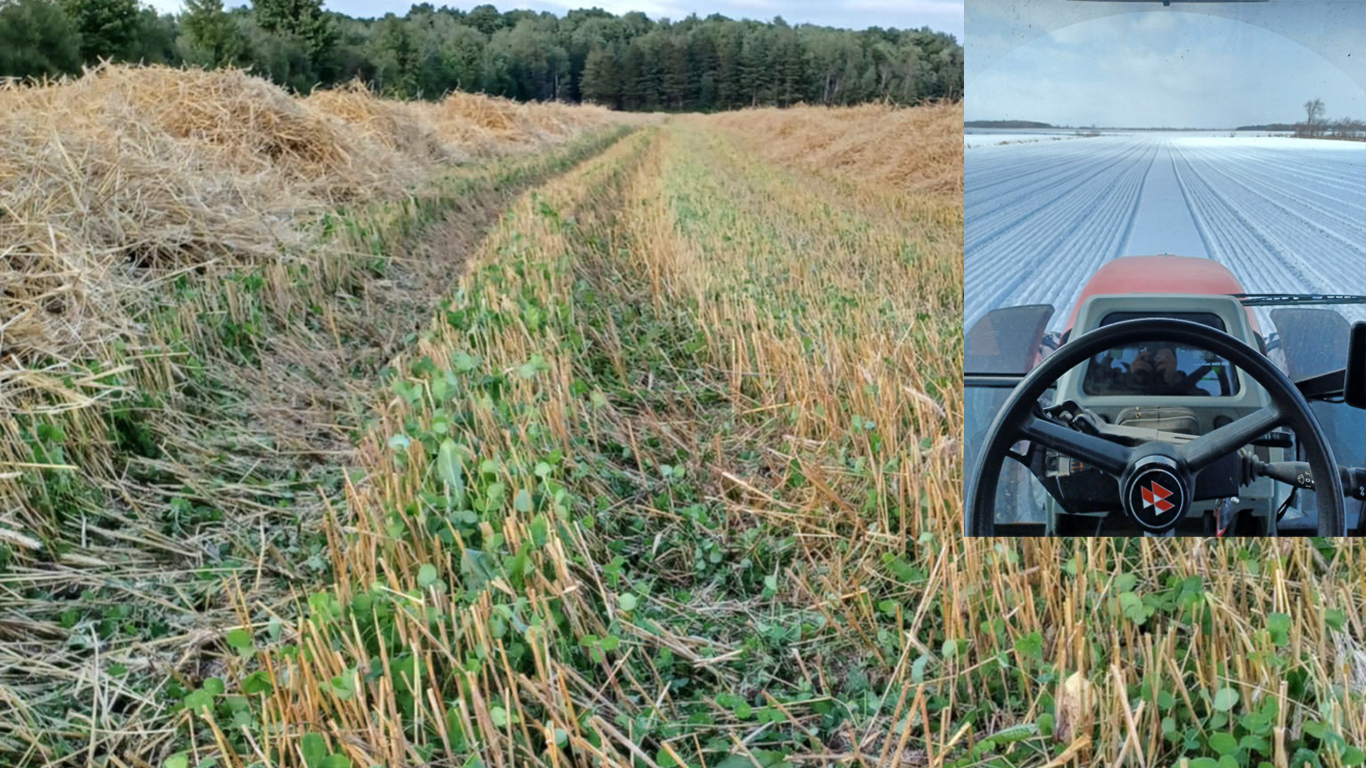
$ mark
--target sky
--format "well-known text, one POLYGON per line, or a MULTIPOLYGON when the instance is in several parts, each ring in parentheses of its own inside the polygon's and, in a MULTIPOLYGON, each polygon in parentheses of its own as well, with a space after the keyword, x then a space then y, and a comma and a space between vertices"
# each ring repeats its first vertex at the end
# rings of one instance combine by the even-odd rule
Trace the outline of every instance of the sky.
POLYGON ((1031 120, 1067 126, 1224 128, 1304 119, 1303 103, 1312 98, 1321 99, 1330 120, 1344 116, 1366 119, 1366 2, 1359 0, 1280 0, 1232 5, 1089 2, 1065 0, 966 0, 965 107, 966 120, 1031 120))
MULTIPOLYGON (((924 26, 953 35, 961 42, 963 35, 963 0, 584 0, 578 3, 572 0, 477 0, 469 2, 458 0, 429 0, 435 5, 467 10, 484 2, 491 1, 499 10, 528 9, 552 12, 562 16, 567 10, 597 6, 618 15, 631 11, 641 11, 653 19, 666 18, 679 20, 693 13, 703 18, 715 12, 734 19, 746 18, 767 21, 779 15, 790 24, 808 23, 851 29, 864 29, 872 26, 919 29, 924 26)), ((324 0, 325 8, 356 17, 379 17, 390 11, 402 16, 416 0, 324 0)), ((183 11, 183 0, 147 0, 159 11, 173 13, 183 11)), ((228 0, 228 6, 246 5, 239 0, 228 0)))

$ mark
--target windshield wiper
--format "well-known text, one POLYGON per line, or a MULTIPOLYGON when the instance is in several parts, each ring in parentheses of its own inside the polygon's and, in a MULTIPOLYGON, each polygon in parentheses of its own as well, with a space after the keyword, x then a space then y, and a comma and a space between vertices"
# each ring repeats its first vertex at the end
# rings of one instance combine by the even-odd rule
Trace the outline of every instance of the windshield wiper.
POLYGON ((1242 293, 1229 295, 1237 299, 1245 306, 1285 306, 1307 304, 1325 305, 1366 304, 1366 295, 1328 294, 1253 294, 1242 293))

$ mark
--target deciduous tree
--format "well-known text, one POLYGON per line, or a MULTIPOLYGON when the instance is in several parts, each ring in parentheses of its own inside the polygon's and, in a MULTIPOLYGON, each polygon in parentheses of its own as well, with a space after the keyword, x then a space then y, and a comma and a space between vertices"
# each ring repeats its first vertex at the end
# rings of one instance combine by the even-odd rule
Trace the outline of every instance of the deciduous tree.
POLYGON ((1308 101, 1303 105, 1306 112, 1306 122, 1307 134, 1310 136, 1316 136, 1321 134, 1324 109, 1324 105, 1320 99, 1315 98, 1308 101))

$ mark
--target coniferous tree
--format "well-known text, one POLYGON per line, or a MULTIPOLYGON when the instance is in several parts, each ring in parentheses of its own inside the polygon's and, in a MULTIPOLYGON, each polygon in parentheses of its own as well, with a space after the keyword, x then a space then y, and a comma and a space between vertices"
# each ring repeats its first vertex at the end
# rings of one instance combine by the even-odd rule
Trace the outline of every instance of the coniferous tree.
POLYGON ((805 100, 808 80, 806 54, 795 34, 790 29, 783 32, 772 56, 775 87, 775 102, 780 106, 789 106, 805 100))
POLYGON ((661 74, 660 91, 661 105, 668 109, 679 110, 692 103, 692 73, 688 59, 686 45, 669 38, 663 38, 660 43, 659 55, 661 60, 661 74))
POLYGON ((615 61, 612 53, 600 48, 588 52, 580 86, 582 98, 586 101, 608 106, 619 107, 621 90, 615 61))
POLYGON ((646 55, 641 45, 634 42, 627 45, 621 60, 618 73, 624 108, 630 110, 647 109, 653 95, 648 92, 648 77, 645 73, 646 63, 646 55))
POLYGON ((137 0, 65 0, 64 9, 79 36, 81 57, 87 64, 102 58, 124 58, 131 52, 138 29, 138 9, 137 0))
POLYGON ((180 21, 182 33, 180 43, 181 54, 185 61, 207 67, 231 66, 237 62, 245 50, 245 40, 237 23, 225 12, 222 0, 186 0, 186 10, 180 21))
POLYGON ((719 99, 718 87, 719 71, 719 59, 715 38, 707 28, 703 28, 690 37, 690 62, 696 78, 697 105, 699 109, 709 110, 717 108, 719 99))
POLYGON ((663 92, 664 66, 662 59, 663 36, 656 31, 642 36, 633 41, 632 46, 639 48, 641 63, 635 85, 635 90, 641 109, 651 111, 658 109, 663 106, 661 97, 663 92))
POLYGON ((51 77, 78 72, 82 63, 81 38, 62 7, 48 0, 14 0, 0 5, 0 77, 51 77))
POLYGON ((773 79, 771 52, 767 36, 762 29, 755 29, 745 35, 742 46, 740 61, 740 77, 742 85, 742 93, 746 106, 756 106, 771 103, 773 79))
POLYGON ((253 5, 255 22, 263 31, 287 38, 293 37, 302 43, 314 68, 324 68, 328 56, 337 43, 338 33, 331 19, 322 11, 321 0, 254 0, 253 5))
POLYGON ((721 109, 732 109, 743 105, 745 93, 741 60, 742 45, 739 30, 724 30, 718 45, 718 67, 717 82, 718 102, 716 106, 721 109))

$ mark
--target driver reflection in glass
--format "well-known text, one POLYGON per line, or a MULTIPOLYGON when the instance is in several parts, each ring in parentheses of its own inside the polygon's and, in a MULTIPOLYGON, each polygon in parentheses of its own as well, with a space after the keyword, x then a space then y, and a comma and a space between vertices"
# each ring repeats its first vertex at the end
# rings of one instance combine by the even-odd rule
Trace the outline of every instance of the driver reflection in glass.
POLYGON ((1175 350, 1171 344, 1145 345, 1129 366, 1129 374, 1133 379, 1138 389, 1165 390, 1175 385, 1186 377, 1177 369, 1177 358, 1175 350))
POLYGON ((1083 383, 1084 392, 1094 395, 1136 395, 1140 396, 1225 395, 1232 394, 1236 387, 1231 388, 1222 366, 1211 365, 1219 359, 1203 355, 1199 351, 1164 342, 1154 342, 1111 350, 1093 359, 1087 369, 1083 383), (1182 370, 1182 361, 1197 368, 1192 374, 1182 370))

